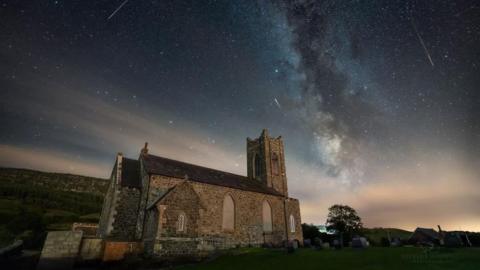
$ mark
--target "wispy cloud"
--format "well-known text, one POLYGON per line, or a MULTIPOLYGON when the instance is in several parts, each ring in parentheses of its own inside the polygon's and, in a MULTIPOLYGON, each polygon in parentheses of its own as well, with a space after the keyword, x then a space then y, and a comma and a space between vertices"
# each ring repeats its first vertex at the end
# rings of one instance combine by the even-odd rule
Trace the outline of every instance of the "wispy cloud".
MULTIPOLYGON (((36 87, 26 85, 24 92, 15 94, 20 97, 8 106, 14 106, 25 114, 27 118, 34 119, 41 117, 44 125, 64 127, 57 131, 52 130, 48 137, 51 142, 48 147, 40 146, 34 147, 41 152, 31 152, 28 156, 38 155, 47 156, 51 154, 53 160, 68 147, 82 150, 80 154, 92 160, 100 160, 105 163, 104 156, 113 156, 118 152, 122 152, 129 157, 136 158, 144 142, 148 142, 152 153, 193 163, 241 174, 246 172, 244 164, 245 155, 231 150, 222 139, 213 140, 211 135, 195 128, 195 124, 187 120, 172 116, 160 109, 150 108, 149 114, 145 114, 137 107, 129 103, 112 102, 109 96, 107 101, 103 92, 97 95, 67 88, 61 85, 45 82, 46 84, 41 91, 32 91, 36 87)), ((57 168, 46 166, 56 171, 62 171, 65 163, 59 163, 57 168)), ((16 152, 25 154, 26 149, 11 146, 16 152)), ((123 92, 117 91, 116 96, 122 96, 123 92)), ((39 168, 46 167, 40 162, 39 168)), ((102 175, 95 171, 94 175, 102 175)), ((108 169, 103 175, 109 174, 108 169)), ((48 162, 49 166, 55 162, 48 162)), ((14 165, 11 160, 8 164, 14 165)))
POLYGON ((56 172, 76 174, 96 177, 107 178, 111 171, 111 164, 98 164, 98 163, 81 160, 76 156, 66 153, 42 149, 43 150, 37 150, 29 148, 7 145, 0 145, 0 162, 1 166, 6 167, 22 168, 39 170, 51 172, 56 172))
POLYGON ((348 204, 357 209, 367 226, 399 227, 407 229, 413 229, 418 226, 429 227, 434 227, 439 224, 446 229, 452 229, 480 230, 480 185, 473 171, 458 161, 441 162, 425 160, 421 167, 397 167, 393 170, 387 169, 379 174, 377 179, 372 179, 357 186, 341 185, 337 179, 322 174, 313 168, 303 168, 300 172, 295 169, 302 168, 302 164, 295 164, 290 171, 290 191, 301 196, 302 215, 305 222, 324 223, 326 219, 327 209, 330 205, 335 203, 348 204))

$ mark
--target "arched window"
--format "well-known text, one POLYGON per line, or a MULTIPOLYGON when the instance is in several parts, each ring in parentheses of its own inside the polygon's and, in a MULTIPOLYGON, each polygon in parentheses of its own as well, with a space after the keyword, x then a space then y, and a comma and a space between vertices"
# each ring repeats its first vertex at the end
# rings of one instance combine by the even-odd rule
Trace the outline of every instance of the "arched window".
POLYGON ((177 231, 180 232, 184 232, 186 229, 186 218, 184 213, 180 213, 182 214, 179 214, 177 224, 177 231))
POLYGON ((255 178, 257 178, 261 177, 262 172, 261 169, 261 160, 259 155, 257 154, 255 154, 254 162, 254 166, 255 178))
POLYGON ((295 233, 295 217, 294 219, 293 215, 290 215, 290 232, 295 233))
POLYGON ((222 228, 225 230, 234 230, 235 214, 235 207, 233 199, 230 195, 227 194, 224 199, 223 202, 223 207, 222 224, 222 228))
POLYGON ((272 171, 273 175, 279 175, 279 159, 277 154, 275 153, 273 153, 272 158, 272 171))
POLYGON ((272 212, 270 204, 266 201, 263 201, 262 209, 263 225, 263 231, 266 232, 271 232, 272 230, 272 212))

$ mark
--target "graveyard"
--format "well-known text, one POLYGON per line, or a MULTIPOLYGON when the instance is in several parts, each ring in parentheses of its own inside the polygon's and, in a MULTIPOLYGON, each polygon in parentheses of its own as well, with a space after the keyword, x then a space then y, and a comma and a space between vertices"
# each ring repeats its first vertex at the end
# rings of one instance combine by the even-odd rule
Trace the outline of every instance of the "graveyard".
POLYGON ((453 249, 441 248, 435 249, 415 247, 400 247, 396 248, 380 247, 372 247, 364 249, 345 248, 340 250, 331 249, 325 250, 318 250, 307 248, 301 248, 290 254, 285 254, 285 250, 276 250, 256 248, 237 250, 229 254, 221 256, 213 261, 192 265, 182 266, 175 269, 197 269, 201 270, 228 269, 278 269, 297 269, 301 270, 318 269, 326 270, 333 269, 345 270, 350 269, 362 270, 379 269, 423 269, 477 269, 480 265, 480 248, 457 248, 453 249))

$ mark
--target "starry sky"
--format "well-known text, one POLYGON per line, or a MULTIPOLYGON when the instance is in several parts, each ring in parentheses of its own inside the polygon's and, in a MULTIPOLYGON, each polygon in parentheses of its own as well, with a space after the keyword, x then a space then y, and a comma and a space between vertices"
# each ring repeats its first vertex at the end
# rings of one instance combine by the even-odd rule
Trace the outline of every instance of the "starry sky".
POLYGON ((325 222, 328 207, 335 203, 348 204, 358 210, 366 226, 396 227, 410 229, 440 225, 446 229, 480 230, 480 1, 401 0, 330 0, 186 1, 182 0, 14 1, 0 0, 0 166, 29 168, 103 177, 109 177, 117 151, 135 159, 145 141, 149 142, 150 153, 231 172, 246 175, 246 137, 256 138, 265 127, 271 135, 284 137, 290 196, 300 199, 303 222, 320 224, 325 222))

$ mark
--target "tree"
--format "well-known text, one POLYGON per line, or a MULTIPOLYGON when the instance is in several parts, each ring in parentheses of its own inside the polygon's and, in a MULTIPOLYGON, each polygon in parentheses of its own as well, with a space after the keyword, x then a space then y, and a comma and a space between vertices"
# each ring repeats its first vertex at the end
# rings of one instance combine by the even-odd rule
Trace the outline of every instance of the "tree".
POLYGON ((360 218, 354 209, 347 205, 339 205, 335 204, 329 208, 329 212, 326 223, 328 230, 332 229, 336 231, 340 236, 345 241, 349 240, 353 235, 353 234, 357 233, 362 229, 363 225, 360 218))
POLYGON ((302 225, 303 238, 306 239, 311 239, 312 241, 312 243, 315 238, 320 238, 321 235, 317 227, 312 224, 308 224, 304 223, 302 225))

